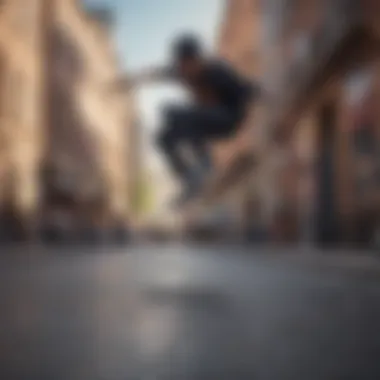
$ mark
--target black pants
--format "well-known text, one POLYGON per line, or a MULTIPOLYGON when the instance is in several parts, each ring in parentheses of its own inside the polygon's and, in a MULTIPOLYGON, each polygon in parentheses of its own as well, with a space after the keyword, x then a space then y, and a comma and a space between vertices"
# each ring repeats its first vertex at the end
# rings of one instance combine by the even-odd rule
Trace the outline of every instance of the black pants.
POLYGON ((165 155, 171 168, 178 177, 182 179, 187 179, 192 167, 184 157, 181 149, 184 145, 190 148, 195 159, 200 165, 211 164, 211 158, 208 146, 209 143, 219 139, 226 139, 232 137, 241 121, 242 117, 236 113, 222 107, 212 107, 192 106, 184 107, 172 106, 166 108, 164 112, 164 125, 158 136, 158 145, 165 155))

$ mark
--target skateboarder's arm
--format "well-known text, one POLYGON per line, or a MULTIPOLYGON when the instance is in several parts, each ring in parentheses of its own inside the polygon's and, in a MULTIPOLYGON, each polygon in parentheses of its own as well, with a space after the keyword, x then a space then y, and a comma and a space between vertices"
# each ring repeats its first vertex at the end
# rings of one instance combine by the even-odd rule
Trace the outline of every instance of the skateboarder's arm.
POLYGON ((176 79, 176 74, 174 70, 170 68, 153 68, 145 70, 133 75, 127 75, 118 79, 113 83, 112 88, 116 90, 128 90, 142 85, 155 83, 160 82, 164 82, 171 81, 176 79))

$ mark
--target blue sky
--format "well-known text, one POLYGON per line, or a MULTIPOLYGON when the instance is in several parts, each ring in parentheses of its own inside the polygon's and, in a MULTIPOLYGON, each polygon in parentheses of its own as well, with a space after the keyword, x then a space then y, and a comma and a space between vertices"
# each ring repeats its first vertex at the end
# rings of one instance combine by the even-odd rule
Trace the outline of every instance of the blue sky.
MULTIPOLYGON (((168 49, 168 43, 177 32, 192 30, 204 38, 206 45, 211 47, 217 34, 217 24, 220 18, 224 0, 85 0, 89 4, 110 6, 116 14, 115 40, 124 66, 128 71, 136 72, 140 69, 165 62, 167 57, 168 49)), ((158 111, 162 103, 169 100, 183 99, 184 95, 179 89, 165 86, 151 86, 140 91, 138 95, 138 102, 143 122, 147 128, 153 130, 160 121, 158 111)))

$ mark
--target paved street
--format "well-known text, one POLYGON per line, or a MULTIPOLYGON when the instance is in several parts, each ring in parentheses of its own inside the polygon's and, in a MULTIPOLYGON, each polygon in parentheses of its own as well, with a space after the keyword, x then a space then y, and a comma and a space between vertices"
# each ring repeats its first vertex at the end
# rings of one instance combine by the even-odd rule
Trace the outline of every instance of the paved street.
POLYGON ((380 271, 375 260, 345 259, 341 256, 334 260, 317 260, 281 252, 257 252, 253 255, 250 248, 188 248, 177 246, 86 251, 64 250, 12 254, 1 256, 0 319, 1 379, 50 380, 199 380, 288 380, 380 380, 380 271))

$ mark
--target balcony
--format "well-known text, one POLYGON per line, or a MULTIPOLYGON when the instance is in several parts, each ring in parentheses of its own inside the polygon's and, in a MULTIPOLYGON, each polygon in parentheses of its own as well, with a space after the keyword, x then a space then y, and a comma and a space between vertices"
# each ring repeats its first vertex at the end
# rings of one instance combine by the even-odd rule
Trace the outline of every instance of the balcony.
POLYGON ((276 116, 276 120, 287 120, 295 107, 302 108, 301 102, 308 101, 311 94, 315 92, 336 69, 352 62, 351 55, 354 49, 358 49, 367 46, 366 42, 369 36, 375 36, 376 23, 374 13, 379 14, 379 7, 375 0, 337 0, 326 2, 321 17, 318 27, 300 34, 294 39, 295 47, 294 52, 289 60, 282 82, 283 93, 279 109, 280 114, 276 116), (299 47, 296 43, 301 42, 299 47))

